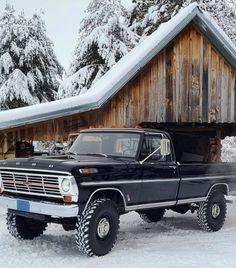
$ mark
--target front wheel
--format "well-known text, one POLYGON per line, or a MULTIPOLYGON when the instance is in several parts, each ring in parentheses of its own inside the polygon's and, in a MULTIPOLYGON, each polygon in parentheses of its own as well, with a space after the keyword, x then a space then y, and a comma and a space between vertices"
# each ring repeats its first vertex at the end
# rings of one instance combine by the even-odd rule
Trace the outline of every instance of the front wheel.
POLYGON ((119 216, 117 208, 114 202, 108 199, 97 199, 92 202, 81 216, 78 217, 78 221, 76 227, 76 243, 78 248, 81 252, 86 254, 90 256, 102 256, 107 254, 113 247, 116 241, 119 227, 119 216))
POLYGON ((41 221, 24 217, 15 214, 11 212, 7 212, 7 227, 11 235, 16 238, 19 239, 31 240, 42 235, 45 230, 46 230, 47 224, 46 222, 41 221))
POLYGON ((199 203, 199 208, 197 214, 198 219, 198 223, 201 229, 202 229, 209 232, 215 232, 219 230, 223 227, 225 221, 227 209, 226 201, 223 193, 214 191, 209 194, 209 195, 206 201, 202 202, 199 203))

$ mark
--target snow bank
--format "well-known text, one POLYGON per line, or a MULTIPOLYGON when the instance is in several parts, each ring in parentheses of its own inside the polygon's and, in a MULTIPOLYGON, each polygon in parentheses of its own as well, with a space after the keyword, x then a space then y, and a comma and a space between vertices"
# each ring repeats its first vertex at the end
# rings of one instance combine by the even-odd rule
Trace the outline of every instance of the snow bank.
POLYGON ((103 257, 98 257, 90 258, 80 254, 77 250, 74 240, 74 232, 64 232, 61 226, 51 224, 43 236, 32 241, 18 241, 9 235, 5 223, 5 218, 4 211, 0 211, 0 267, 3 268, 15 267, 20 268, 30 267, 39 268, 44 267, 51 268, 64 268, 68 266, 72 268, 133 268, 131 267, 143 268, 235 268, 236 260, 235 250, 236 246, 236 199, 234 199, 234 204, 228 206, 228 213, 226 223, 221 231, 214 233, 209 233, 202 231, 198 228, 196 214, 187 213, 186 215, 182 215, 168 211, 163 221, 156 224, 150 224, 142 222, 137 213, 133 212, 121 217, 121 226, 117 242, 112 252, 103 257))
POLYGON ((227 137, 220 143, 222 144, 221 159, 224 162, 236 162, 236 137, 227 137))

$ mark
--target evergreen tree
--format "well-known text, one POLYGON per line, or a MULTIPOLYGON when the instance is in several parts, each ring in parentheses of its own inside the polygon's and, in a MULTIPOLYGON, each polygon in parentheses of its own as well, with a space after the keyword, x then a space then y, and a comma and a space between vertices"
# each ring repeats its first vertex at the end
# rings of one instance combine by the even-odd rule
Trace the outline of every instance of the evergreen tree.
MULTIPOLYGON (((202 9, 210 13, 211 16, 216 20, 218 24, 225 32, 231 39, 236 45, 236 5, 235 0, 197 0, 198 3, 202 9)), ((189 2, 195 2, 192 0, 186 0, 185 6, 189 4, 189 2)))
MULTIPOLYGON (((179 10, 193 2, 197 1, 195 0, 133 0, 134 6, 131 17, 131 24, 130 29, 134 30, 137 33, 145 38, 145 36, 149 35, 155 31, 161 23, 165 22, 172 18, 179 10)), ((236 45, 236 7, 235 0, 197 0, 199 6, 204 10, 210 13, 211 16, 216 20, 219 25, 228 35, 233 41, 236 45)))
POLYGON ((133 3, 135 3, 131 16, 131 29, 133 30, 138 34, 142 36, 146 36, 152 34, 158 27, 162 23, 167 21, 173 17, 179 11, 183 4, 185 0, 133 0, 133 3))
POLYGON ((59 86, 59 79, 62 75, 63 69, 58 62, 52 48, 53 44, 47 36, 43 20, 41 18, 38 14, 34 14, 30 20, 26 19, 23 12, 17 16, 14 9, 7 4, 3 14, 0 18, 0 109, 9 109, 54 100, 59 86))
POLYGON ((70 96, 77 95, 86 91, 90 88, 92 84, 100 78, 117 62, 134 47, 138 44, 139 38, 134 32, 129 29, 128 24, 129 15, 126 9, 121 4, 121 0, 92 0, 87 8, 85 17, 80 24, 78 43, 74 55, 74 59, 71 65, 68 73, 68 77, 62 84, 59 89, 58 97, 62 98, 70 96))

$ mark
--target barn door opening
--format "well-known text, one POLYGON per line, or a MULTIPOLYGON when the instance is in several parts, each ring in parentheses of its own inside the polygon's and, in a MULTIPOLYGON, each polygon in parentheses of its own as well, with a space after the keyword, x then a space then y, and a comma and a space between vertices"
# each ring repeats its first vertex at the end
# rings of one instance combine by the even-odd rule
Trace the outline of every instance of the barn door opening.
POLYGON ((167 132, 171 135, 175 151, 177 162, 217 162, 221 161, 221 139, 222 131, 220 127, 200 124, 198 125, 189 124, 183 125, 163 123, 160 124, 156 123, 150 123, 146 122, 138 125, 143 128, 149 128, 163 130, 167 132))
POLYGON ((213 162, 220 161, 220 151, 219 142, 216 133, 193 133, 195 132, 187 133, 183 133, 172 133, 173 141, 176 154, 176 158, 178 162, 213 162))

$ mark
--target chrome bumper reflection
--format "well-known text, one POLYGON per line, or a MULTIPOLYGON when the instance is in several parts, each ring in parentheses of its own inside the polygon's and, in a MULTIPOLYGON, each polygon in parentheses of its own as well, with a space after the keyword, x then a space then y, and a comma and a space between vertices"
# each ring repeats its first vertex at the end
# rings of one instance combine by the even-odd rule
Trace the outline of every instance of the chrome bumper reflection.
MULTIPOLYGON (((79 206, 74 204, 61 204, 49 202, 36 201, 32 201, 26 200, 27 201, 29 201, 30 213, 33 213, 46 215, 56 217, 70 218, 71 217, 77 217, 79 212, 79 206)), ((17 210, 17 200, 25 201, 23 200, 25 199, 20 198, 16 198, 4 196, 4 195, 0 196, 0 207, 8 209, 17 210)))

